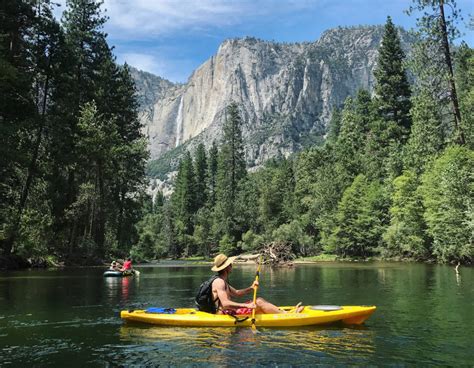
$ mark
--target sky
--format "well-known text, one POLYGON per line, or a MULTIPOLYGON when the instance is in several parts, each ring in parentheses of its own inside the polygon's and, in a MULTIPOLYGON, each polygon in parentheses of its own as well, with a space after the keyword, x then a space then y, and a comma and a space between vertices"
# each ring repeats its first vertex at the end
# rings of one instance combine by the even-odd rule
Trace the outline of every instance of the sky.
MULTIPOLYGON (((119 63, 127 63, 139 69, 150 72, 173 82, 185 82, 194 70, 216 53, 219 46, 226 39, 250 36, 269 41, 286 42, 295 42, 316 41, 325 30, 341 26, 370 25, 384 24, 389 14, 394 23, 407 29, 415 27, 417 17, 407 15, 404 11, 412 4, 412 0, 104 0, 103 8, 109 19, 105 26, 109 44, 115 47, 114 52, 119 63)), ((474 12, 474 0, 458 0, 457 4, 466 22, 474 12)), ((474 48, 474 32, 461 24, 459 28, 464 34, 462 39, 474 48)), ((57 13, 58 17, 64 7, 65 0, 61 0, 57 13)))

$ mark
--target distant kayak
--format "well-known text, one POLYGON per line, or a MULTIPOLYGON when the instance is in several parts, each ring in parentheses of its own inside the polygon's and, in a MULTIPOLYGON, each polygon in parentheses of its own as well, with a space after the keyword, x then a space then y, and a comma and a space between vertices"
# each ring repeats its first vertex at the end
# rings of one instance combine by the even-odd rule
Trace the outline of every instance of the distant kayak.
POLYGON ((108 270, 103 273, 104 278, 105 277, 122 277, 137 276, 139 275, 139 271, 135 270, 128 270, 121 272, 123 271, 113 270, 108 270))
MULTIPOLYGON (((255 317, 257 327, 283 327, 306 326, 328 324, 339 322, 351 325, 356 325, 361 324, 376 310, 376 306, 328 306, 306 306, 301 313, 295 313, 293 307, 279 307, 282 309, 288 311, 288 313, 275 314, 257 314, 255 317)), ((199 311, 195 309, 150 308, 146 310, 139 310, 121 311, 121 318, 125 321, 132 321, 158 325, 166 325, 196 327, 223 327, 252 326, 251 316, 242 315, 236 316, 213 314, 199 311)))

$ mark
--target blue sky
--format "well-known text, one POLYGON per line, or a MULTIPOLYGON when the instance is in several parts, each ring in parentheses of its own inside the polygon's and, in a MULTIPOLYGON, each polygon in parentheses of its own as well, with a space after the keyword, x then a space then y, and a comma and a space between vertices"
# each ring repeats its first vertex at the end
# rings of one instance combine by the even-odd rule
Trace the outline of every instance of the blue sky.
MULTIPOLYGON (((174 82, 185 82, 193 71, 216 52, 222 41, 228 38, 251 36, 261 39, 288 42, 316 41, 325 30, 339 26, 366 25, 384 24, 389 14, 392 18, 395 24, 408 29, 415 26, 415 16, 408 16, 403 12, 412 4, 411 0, 105 0, 103 6, 109 19, 105 28, 108 33, 109 44, 114 45, 118 62, 122 63, 126 61, 137 68, 148 71, 174 82)), ((466 20, 474 13, 474 0, 458 0, 457 4, 466 20)), ((462 38, 472 47, 474 46, 474 32, 460 26, 465 34, 462 38)))

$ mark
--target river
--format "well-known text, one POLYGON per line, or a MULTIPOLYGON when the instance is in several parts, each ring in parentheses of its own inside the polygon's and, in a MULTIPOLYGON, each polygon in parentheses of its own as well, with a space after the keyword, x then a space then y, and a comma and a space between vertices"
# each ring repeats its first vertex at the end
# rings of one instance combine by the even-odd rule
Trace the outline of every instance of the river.
MULTIPOLYGON (((461 267, 459 277, 452 266, 399 263, 319 263, 279 269, 261 268, 259 295, 279 305, 293 305, 300 301, 307 305, 324 304, 347 305, 377 305, 377 310, 362 327, 332 326, 280 329, 259 328, 256 335, 248 328, 174 328, 121 323, 119 310, 152 307, 191 307, 198 285, 210 275, 209 265, 165 264, 137 267, 141 273, 138 278, 102 278, 103 268, 88 268, 57 270, 31 270, 0 273, 0 367, 114 367, 197 366, 217 367, 226 366, 271 366, 276 367, 305 366, 387 365, 394 366, 471 366, 474 362, 474 268, 461 267)), ((236 288, 249 286, 254 279, 255 266, 237 264, 229 280, 236 288)))

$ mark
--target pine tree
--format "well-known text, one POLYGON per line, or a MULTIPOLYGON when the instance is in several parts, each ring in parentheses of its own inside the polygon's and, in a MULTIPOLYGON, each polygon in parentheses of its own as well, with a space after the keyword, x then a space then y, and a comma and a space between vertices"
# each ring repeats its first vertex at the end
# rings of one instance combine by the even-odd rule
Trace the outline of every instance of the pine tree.
POLYGON ((336 108, 332 111, 332 114, 331 119, 328 126, 328 132, 326 140, 326 144, 334 144, 337 140, 340 133, 341 127, 341 113, 340 109, 336 108))
POLYGON ((214 141, 209 151, 208 181, 209 181, 208 185, 209 189, 209 207, 214 207, 216 200, 217 195, 216 194, 217 179, 218 159, 218 148, 216 142, 214 141))
POLYGON ((208 196, 208 192, 207 183, 208 183, 207 176, 207 160, 205 148, 202 143, 198 145, 195 155, 195 162, 196 184, 196 210, 202 207, 206 204, 208 196))
POLYGON ((456 145, 448 148, 444 152, 422 176, 421 192, 425 209, 424 217, 427 224, 427 231, 433 240, 433 253, 440 262, 472 262, 474 255, 474 243, 473 239, 474 229, 474 179, 472 174, 474 170, 474 152, 465 147, 456 145))
POLYGON ((236 226, 236 220, 235 205, 238 194, 239 182, 246 177, 246 171, 241 127, 242 121, 236 104, 232 103, 227 107, 226 114, 226 118, 223 129, 223 140, 219 156, 217 178, 217 217, 219 220, 220 234, 227 234, 227 240, 231 242, 241 235, 236 226))
POLYGON ((184 158, 181 160, 178 171, 175 184, 175 190, 172 196, 173 212, 175 213, 175 217, 179 224, 178 230, 182 232, 183 235, 192 235, 193 231, 193 216, 197 209, 196 206, 196 187, 195 176, 192 159, 190 153, 187 151, 184 158))
POLYGON ((465 137, 461 121, 462 121, 453 68, 453 58, 450 46, 453 40, 458 37, 460 33, 456 26, 461 16, 455 0, 438 0, 434 1, 420 0, 413 0, 414 5, 407 10, 409 14, 418 11, 424 14, 417 20, 419 40, 415 46, 412 68, 415 72, 419 85, 431 92, 433 96, 438 96, 440 103, 447 103, 451 104, 454 141, 465 145, 465 137), (446 9, 451 10, 450 15, 446 14, 446 9))
POLYGON ((349 97, 345 102, 342 114, 340 132, 338 138, 337 143, 334 147, 337 159, 340 165, 342 165, 348 174, 353 177, 361 173, 364 168, 364 152, 373 119, 372 104, 371 98, 368 92, 364 90, 360 90, 355 99, 349 97))
POLYGON ((413 122, 411 134, 406 147, 405 166, 415 171, 418 175, 423 172, 426 164, 430 161, 435 158, 438 153, 444 148, 445 136, 448 133, 444 131, 442 123, 442 118, 436 102, 429 93, 422 92, 413 98, 413 105, 411 113, 413 118, 413 122))
POLYGON ((457 51, 455 72, 456 78, 456 83, 459 88, 459 101, 461 113, 463 117, 462 124, 462 128, 465 133, 466 144, 472 149, 474 149, 474 49, 470 48, 467 44, 463 42, 457 51))
POLYGON ((72 79, 71 91, 78 110, 83 103, 91 101, 95 96, 97 89, 91 88, 95 83, 98 69, 104 60, 103 55, 104 51, 107 55, 110 51, 105 40, 106 35, 102 28, 108 19, 102 15, 101 8, 103 1, 97 0, 67 0, 66 3, 67 8, 63 15, 63 25, 66 31, 66 39, 71 49, 73 58, 71 67, 72 71, 72 79))
POLYGON ((376 79, 375 92, 378 111, 387 128, 393 130, 391 139, 402 142, 406 141, 411 127, 410 110, 411 106, 410 97, 411 93, 404 66, 403 64, 405 56, 397 30, 392 22, 391 18, 387 16, 387 20, 377 62, 377 66, 374 73, 376 79), (392 128, 389 126, 393 124, 392 128))
POLYGON ((34 76, 32 72, 34 66, 31 61, 31 43, 32 31, 35 21, 32 5, 27 2, 15 0, 11 1, 3 1, 0 6, 0 148, 0 224, 0 245, 6 255, 10 255, 18 225, 18 217, 17 213, 19 192, 17 188, 21 188, 23 183, 21 172, 27 166, 30 149, 28 132, 34 129, 36 120, 34 98, 32 87, 34 76))

